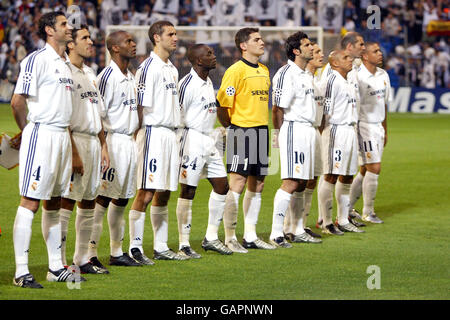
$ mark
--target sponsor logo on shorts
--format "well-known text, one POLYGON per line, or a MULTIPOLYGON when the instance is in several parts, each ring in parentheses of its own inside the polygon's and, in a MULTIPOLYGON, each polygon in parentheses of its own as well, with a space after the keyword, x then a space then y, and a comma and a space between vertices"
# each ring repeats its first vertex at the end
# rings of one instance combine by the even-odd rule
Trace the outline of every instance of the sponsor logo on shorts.
POLYGON ((153 182, 154 178, 153 174, 150 174, 148 177, 149 181, 152 182, 153 182))
POLYGON ((334 167, 338 169, 339 169, 340 165, 340 163, 338 162, 336 163, 335 163, 334 167))
POLYGON ((372 156, 370 152, 366 152, 366 156, 369 160, 370 158, 371 160, 372 156))
POLYGON ((36 181, 32 183, 34 184, 31 185, 31 188, 34 190, 32 191, 36 191, 37 187, 38 186, 36 181))
POLYGON ((187 175, 187 171, 185 170, 183 170, 181 174, 182 178, 186 179, 187 175))

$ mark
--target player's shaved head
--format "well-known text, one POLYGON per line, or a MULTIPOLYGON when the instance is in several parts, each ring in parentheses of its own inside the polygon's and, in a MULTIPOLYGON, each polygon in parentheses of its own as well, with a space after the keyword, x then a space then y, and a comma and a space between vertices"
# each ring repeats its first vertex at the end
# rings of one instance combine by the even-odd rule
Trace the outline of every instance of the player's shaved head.
POLYGON ((330 64, 330 66, 332 66, 336 64, 338 58, 342 55, 343 51, 344 50, 335 50, 329 53, 328 60, 330 64))
POLYGON ((106 40, 106 43, 108 51, 112 54, 112 46, 117 45, 119 45, 128 34, 128 32, 121 30, 117 30, 119 31, 115 31, 109 34, 106 40))
POLYGON ((205 44, 196 44, 188 48, 187 55, 187 57, 189 61, 192 65, 197 65, 198 61, 198 58, 203 54, 207 47, 205 44))

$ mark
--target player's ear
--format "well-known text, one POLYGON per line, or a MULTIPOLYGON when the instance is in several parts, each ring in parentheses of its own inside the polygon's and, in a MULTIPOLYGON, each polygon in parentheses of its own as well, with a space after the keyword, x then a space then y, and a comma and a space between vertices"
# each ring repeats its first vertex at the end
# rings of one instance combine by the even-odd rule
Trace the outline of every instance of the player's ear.
POLYGON ((53 27, 49 26, 45 26, 45 32, 48 34, 46 35, 53 36, 55 32, 55 29, 53 27))
POLYGON ((293 51, 294 55, 299 56, 301 52, 300 49, 295 48, 294 50, 293 48, 293 51))
POLYGON ((241 52, 242 51, 248 50, 247 49, 247 43, 245 42, 244 42, 240 43, 241 52))
POLYGON ((69 50, 73 50, 75 45, 73 41, 72 41, 68 43, 67 46, 69 50))

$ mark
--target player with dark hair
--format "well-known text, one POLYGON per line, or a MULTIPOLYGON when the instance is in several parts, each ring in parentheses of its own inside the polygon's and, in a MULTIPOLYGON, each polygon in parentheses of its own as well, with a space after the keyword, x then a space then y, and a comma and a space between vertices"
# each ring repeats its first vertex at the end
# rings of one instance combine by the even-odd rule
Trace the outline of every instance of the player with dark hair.
POLYGON ((259 63, 259 59, 264 53, 264 42, 257 28, 243 28, 236 33, 235 40, 236 46, 242 54, 242 58, 227 69, 223 77, 217 96, 218 104, 218 117, 223 127, 228 127, 227 134, 227 171, 230 175, 230 190, 227 195, 226 204, 224 214, 225 244, 234 252, 246 253, 248 248, 269 249, 275 249, 276 247, 259 239, 256 234, 256 227, 261 205, 261 195, 264 185, 264 179, 268 172, 268 106, 270 79, 267 67, 259 63), (243 246, 237 241, 235 232, 237 221, 239 198, 247 184, 247 188, 243 202, 243 208, 245 220, 243 246))
POLYGON ((391 99, 390 94, 390 80, 386 71, 380 68, 383 60, 383 56, 378 43, 372 42, 366 42, 365 46, 366 48, 362 55, 362 64, 358 71, 358 75, 360 99, 358 130, 360 162, 361 167, 360 171, 353 181, 350 193, 350 212, 353 211, 353 206, 362 194, 364 203, 362 220, 373 223, 384 223, 377 215, 374 210, 374 202, 378 185, 378 179, 381 169, 381 160, 384 148, 387 141, 387 105, 391 99))
POLYGON ((39 21, 39 33, 46 42, 45 47, 30 54, 21 63, 20 72, 11 103, 14 117, 22 133, 19 162, 19 187, 21 198, 14 223, 13 236, 16 270, 13 282, 16 286, 28 288, 43 288, 28 270, 28 259, 34 214, 39 210, 40 200, 43 200, 42 217, 42 231, 47 248, 49 261, 48 281, 64 282, 83 281, 83 277, 78 277, 64 268, 61 257, 61 226, 58 213, 60 207, 61 197, 69 194, 71 171, 79 172, 83 168, 72 166, 71 143, 68 129, 72 114, 72 92, 74 88, 68 57, 65 51, 67 43, 72 41, 72 34, 66 18, 62 12, 52 12, 43 15, 39 21))
POLYGON ((137 266, 142 265, 130 257, 128 253, 122 251, 122 245, 125 229, 125 222, 123 216, 125 208, 130 198, 134 197, 136 190, 136 145, 133 135, 137 131, 139 123, 137 109, 136 85, 134 76, 128 68, 131 60, 136 57, 136 44, 131 34, 121 30, 110 33, 105 41, 111 56, 111 63, 97 76, 96 83, 105 106, 105 113, 102 118, 110 160, 110 168, 103 173, 95 208, 93 229, 90 239, 88 255, 92 264, 100 268, 104 268, 98 257, 97 251, 102 231, 104 215, 109 206, 107 217, 110 239, 110 254, 109 265, 120 266, 137 266))
POLYGON ((154 235, 154 260, 185 260, 189 257, 173 252, 168 246, 168 201, 170 197, 170 191, 176 191, 178 185, 179 163, 179 146, 176 135, 175 129, 181 127, 181 112, 179 103, 178 84, 178 71, 168 58, 176 50, 178 38, 174 27, 169 21, 158 21, 149 28, 149 38, 155 46, 149 57, 143 61, 136 72, 138 113, 140 124, 136 139, 138 148, 137 184, 138 190, 130 211, 130 254, 137 260, 144 264, 151 264, 150 259, 144 255, 143 246, 144 227, 145 217, 147 206, 151 203, 151 218, 154 235))
POLYGON ((316 107, 314 97, 313 75, 306 68, 307 64, 313 57, 313 47, 306 34, 300 31, 288 37, 285 44, 286 52, 289 59, 287 64, 278 70, 273 79, 273 96, 272 118, 275 130, 279 130, 279 134, 274 140, 278 142, 280 149, 281 177, 282 181, 281 187, 277 190, 274 200, 272 231, 270 237, 271 243, 279 247, 288 248, 293 247, 285 239, 283 231, 285 217, 289 207, 291 228, 286 232, 292 234, 291 242, 303 242, 318 243, 322 241, 311 236, 304 230, 303 217, 303 194, 307 181, 314 177, 314 162, 316 133, 313 125, 316 119, 316 107))
POLYGON ((105 274, 109 273, 106 269, 96 266, 89 262, 88 249, 94 218, 95 199, 99 191, 101 174, 108 170, 110 160, 101 121, 101 115, 104 111, 104 106, 95 83, 96 76, 93 70, 84 64, 85 59, 92 57, 94 53, 93 45, 87 25, 72 29, 73 41, 69 42, 67 46, 74 85, 73 103, 74 107, 70 127, 72 139, 72 153, 74 163, 78 163, 83 168, 83 172, 73 174, 71 178, 71 186, 69 195, 65 196, 61 199, 61 208, 59 212, 61 224, 62 250, 62 261, 66 265, 66 257, 65 253, 68 225, 75 203, 77 204, 75 227, 76 232, 75 251, 73 258, 73 264, 78 267, 82 273, 99 274, 105 274))
POLYGON ((192 66, 190 72, 179 82, 180 94, 180 104, 183 110, 185 127, 182 132, 180 155, 181 159, 179 180, 181 189, 177 204, 177 214, 179 237, 179 245, 180 253, 192 258, 202 257, 191 248, 189 241, 192 219, 192 203, 200 179, 206 177, 213 187, 208 201, 209 211, 208 228, 201 246, 206 250, 210 250, 225 254, 234 253, 218 239, 218 230, 223 217, 226 195, 229 190, 227 176, 221 155, 215 144, 213 136, 216 119, 216 101, 213 84, 207 74, 216 67, 216 59, 213 49, 204 44, 196 44, 188 49, 187 56, 192 66))

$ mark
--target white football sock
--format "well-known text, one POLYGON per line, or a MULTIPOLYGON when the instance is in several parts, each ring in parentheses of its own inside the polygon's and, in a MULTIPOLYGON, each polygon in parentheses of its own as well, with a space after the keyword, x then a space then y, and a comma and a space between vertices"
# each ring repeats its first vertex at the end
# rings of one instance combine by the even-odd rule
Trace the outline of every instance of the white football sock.
POLYGON ((304 229, 303 225, 304 205, 304 193, 303 191, 301 192, 294 192, 291 199, 290 203, 291 217, 291 232, 295 235, 299 235, 305 232, 304 229))
POLYGON ((143 239, 144 235, 145 217, 146 213, 134 210, 129 210, 129 228, 130 248, 129 252, 131 256, 131 249, 138 248, 142 254, 144 253, 143 248, 143 239))
POLYGON ((89 262, 88 251, 89 247, 89 243, 92 231, 92 227, 94 220, 94 209, 82 209, 77 207, 76 213, 75 228, 76 232, 75 251, 73 261, 75 265, 80 266, 84 265, 89 262))
POLYGON ((154 236, 154 249, 158 252, 163 252, 169 249, 167 244, 168 240, 168 206, 152 206, 150 211, 153 230, 154 236))
MULTIPOLYGON (((292 214, 291 205, 289 205, 284 219, 284 223, 283 230, 284 234, 291 233, 292 233, 292 214)), ((291 204, 293 200, 293 199, 291 196, 291 204)))
POLYGON ((61 226, 61 256, 63 265, 69 265, 67 264, 66 255, 66 251, 67 237, 70 220, 71 215, 72 211, 62 208, 60 208, 59 213, 59 218, 61 226))
POLYGON ((363 203, 364 201, 363 214, 366 215, 373 214, 374 212, 374 205, 375 197, 377 192, 378 184, 378 179, 379 175, 371 172, 367 171, 364 178, 362 187, 363 191, 363 203))
POLYGON ((190 246, 189 240, 191 228, 192 218, 192 200, 182 198, 178 198, 176 210, 179 238, 179 250, 184 246, 190 246))
POLYGON ((291 199, 292 195, 285 191, 280 188, 277 191, 274 198, 272 230, 270 235, 270 239, 275 239, 279 237, 284 237, 283 233, 284 221, 291 199))
POLYGON ((238 212, 240 194, 230 190, 227 194, 226 199, 223 218, 225 234, 225 243, 233 239, 237 239, 235 232, 237 224, 238 212))
POLYGON ((338 180, 336 184, 336 189, 335 194, 337 205, 337 212, 338 222, 340 225, 344 225, 349 223, 348 217, 349 213, 350 197, 350 192, 351 184, 345 184, 341 182, 338 180))
POLYGON ((248 242, 252 242, 257 239, 256 228, 257 223, 260 210, 261 206, 261 193, 256 192, 252 192, 247 189, 244 196, 243 202, 244 222, 245 220, 244 229, 244 239, 248 242))
POLYGON ((321 217, 323 220, 323 227, 333 223, 332 220, 333 198, 333 196, 335 185, 330 183, 324 179, 319 185, 318 198, 320 204, 319 209, 321 212, 321 217))
POLYGON ((53 271, 59 270, 63 268, 61 253, 61 225, 59 221, 59 217, 58 210, 47 210, 42 207, 42 219, 41 224, 42 232, 47 248, 49 263, 49 269, 53 271))
POLYGON ((359 171, 358 174, 355 176, 351 185, 350 194, 350 206, 349 210, 353 210, 354 206, 361 196, 362 195, 363 181, 364 177, 359 171))
POLYGON ((32 233, 32 222, 34 217, 34 213, 30 210, 26 208, 19 206, 16 215, 14 223, 13 232, 13 241, 15 256, 16 268, 15 277, 17 278, 24 275, 29 273, 28 264, 28 260, 30 241, 32 233))
POLYGON ((308 217, 310 213, 312 200, 314 189, 305 188, 307 189, 304 190, 304 200, 303 227, 304 229, 306 226, 308 217))
POLYGON ((205 238, 209 241, 218 240, 218 232, 220 224, 223 218, 226 200, 227 195, 222 195, 218 194, 213 191, 211 191, 209 199, 209 205, 208 203, 209 211, 208 226, 206 232, 205 238))
POLYGON ((124 232, 125 222, 123 217, 125 206, 118 206, 111 202, 109 205, 109 211, 108 209, 107 219, 109 228, 110 238, 110 254, 114 257, 118 257, 123 255, 122 245, 124 236, 124 232))
POLYGON ((98 203, 95 204, 94 213, 94 218, 90 240, 89 245, 89 250, 88 252, 89 258, 96 257, 98 257, 98 253, 97 250, 101 236, 103 227, 103 218, 105 213, 107 209, 98 203))

